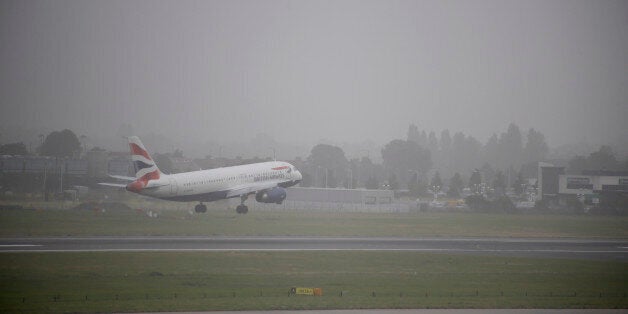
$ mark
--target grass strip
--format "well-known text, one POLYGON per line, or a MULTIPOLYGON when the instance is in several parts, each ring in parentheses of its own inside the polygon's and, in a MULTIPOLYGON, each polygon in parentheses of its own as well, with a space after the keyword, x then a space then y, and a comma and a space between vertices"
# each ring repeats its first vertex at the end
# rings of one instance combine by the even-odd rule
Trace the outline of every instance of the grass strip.
POLYGON ((0 312, 111 312, 237 310, 384 308, 628 308, 626 263, 621 262, 431 254, 412 252, 246 252, 122 253, 91 252, 86 253, 0 253, 0 312), (323 289, 323 297, 289 296, 289 288, 294 287, 319 287, 323 289))
POLYGON ((547 215, 456 213, 328 213, 301 211, 260 211, 241 216, 231 211, 217 210, 202 214, 192 214, 184 210, 154 210, 149 218, 146 209, 129 211, 44 210, 0 210, 0 237, 35 236, 100 236, 104 235, 121 236, 135 235, 204 236, 219 235, 236 236, 355 236, 392 237, 412 237, 429 236, 458 237, 570 237, 593 238, 628 238, 628 217, 560 215, 547 215))

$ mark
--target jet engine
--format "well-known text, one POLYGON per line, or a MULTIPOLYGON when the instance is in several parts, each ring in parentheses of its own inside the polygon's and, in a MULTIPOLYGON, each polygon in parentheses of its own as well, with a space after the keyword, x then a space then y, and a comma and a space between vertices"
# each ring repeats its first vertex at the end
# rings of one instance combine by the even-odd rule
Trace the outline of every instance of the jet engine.
POLYGON ((266 190, 261 191, 257 193, 255 198, 257 202, 266 203, 274 203, 281 204, 286 197, 286 190, 281 187, 274 187, 274 188, 266 190))

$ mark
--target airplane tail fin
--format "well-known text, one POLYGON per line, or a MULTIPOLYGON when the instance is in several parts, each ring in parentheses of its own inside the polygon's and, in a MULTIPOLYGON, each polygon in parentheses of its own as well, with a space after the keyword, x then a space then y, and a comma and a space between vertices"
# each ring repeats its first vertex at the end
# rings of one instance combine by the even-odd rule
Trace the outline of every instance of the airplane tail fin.
POLYGON ((138 181, 142 181, 146 183, 150 180, 155 180, 159 179, 162 174, 144 146, 140 140, 138 136, 129 136, 128 139, 131 155, 135 170, 135 176, 138 181))

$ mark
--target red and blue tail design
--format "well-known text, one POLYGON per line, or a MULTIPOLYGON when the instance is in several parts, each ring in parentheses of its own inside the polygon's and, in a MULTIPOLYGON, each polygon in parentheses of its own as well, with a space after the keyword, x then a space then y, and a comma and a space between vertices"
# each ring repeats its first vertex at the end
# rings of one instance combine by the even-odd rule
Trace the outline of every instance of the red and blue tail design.
POLYGON ((136 181, 133 182, 126 186, 128 191, 137 192, 147 186, 149 180, 158 180, 162 174, 155 163, 140 140, 137 136, 130 136, 128 139, 131 155, 135 170, 136 181))

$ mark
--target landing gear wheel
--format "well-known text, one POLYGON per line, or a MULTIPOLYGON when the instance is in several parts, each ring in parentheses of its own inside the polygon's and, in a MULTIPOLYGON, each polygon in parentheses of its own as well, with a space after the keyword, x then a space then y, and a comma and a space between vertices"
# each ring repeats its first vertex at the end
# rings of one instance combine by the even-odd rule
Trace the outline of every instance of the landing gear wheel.
POLYGON ((207 207, 206 206, 202 204, 199 204, 195 206, 195 212, 198 213, 205 213, 207 211, 207 207))
POLYGON ((239 214, 244 214, 248 213, 248 207, 244 205, 238 205, 236 208, 236 212, 239 214))

